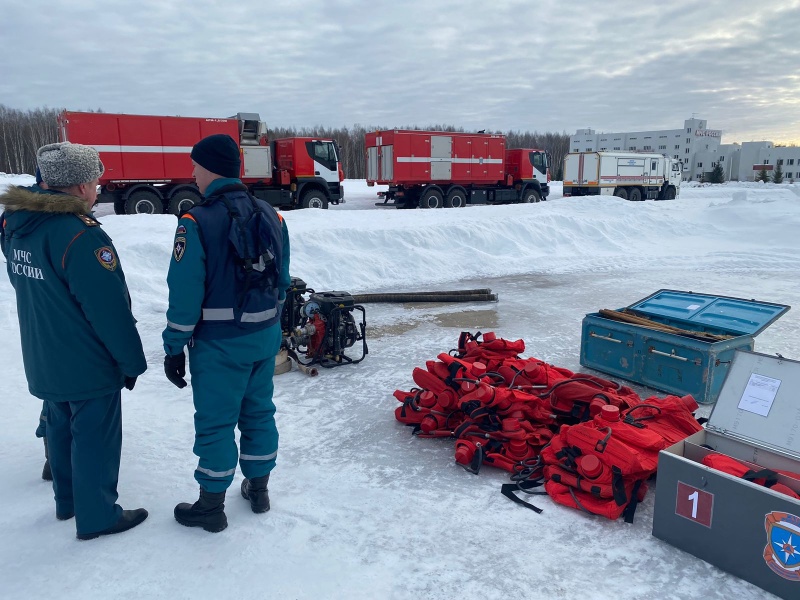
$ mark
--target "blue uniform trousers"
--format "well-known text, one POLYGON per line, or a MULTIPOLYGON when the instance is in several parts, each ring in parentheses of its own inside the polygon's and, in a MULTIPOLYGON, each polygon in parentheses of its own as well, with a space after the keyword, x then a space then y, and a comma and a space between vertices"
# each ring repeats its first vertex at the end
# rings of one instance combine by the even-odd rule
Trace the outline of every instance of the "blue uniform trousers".
POLYGON ((238 461, 244 477, 253 478, 267 475, 275 466, 278 447, 278 433, 274 417, 273 382, 275 359, 280 346, 281 330, 278 323, 266 329, 235 338, 212 340, 194 340, 194 345, 189 347, 189 354, 195 412, 195 436, 194 453, 200 458, 194 476, 204 490, 214 493, 225 491, 232 483, 238 461), (240 431, 240 453, 235 440, 235 428, 237 424, 240 431))
POLYGON ((77 534, 94 533, 109 528, 118 521, 122 510, 116 503, 118 497, 117 488, 122 442, 121 395, 118 391, 109 395, 84 401, 62 402, 48 401, 47 439, 57 512, 61 515, 75 511, 77 534))
POLYGON ((47 410, 47 401, 43 401, 42 412, 41 410, 40 416, 39 423, 35 433, 36 437, 41 438, 46 437, 47 410))

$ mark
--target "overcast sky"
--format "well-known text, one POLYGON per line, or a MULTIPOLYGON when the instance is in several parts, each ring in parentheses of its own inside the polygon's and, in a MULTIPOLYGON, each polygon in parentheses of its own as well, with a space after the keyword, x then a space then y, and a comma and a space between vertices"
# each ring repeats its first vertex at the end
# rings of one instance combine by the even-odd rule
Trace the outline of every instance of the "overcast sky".
POLYGON ((486 129, 573 132, 583 126, 606 132, 680 128, 693 114, 708 121, 708 128, 723 129, 723 143, 759 140, 800 143, 800 0, 649 1, 535 0, 90 0, 5 0, 0 8, 0 103, 12 108, 63 107, 73 110, 100 108, 107 112, 224 117, 240 112, 257 112, 272 126, 383 126, 450 124, 470 130, 486 129))

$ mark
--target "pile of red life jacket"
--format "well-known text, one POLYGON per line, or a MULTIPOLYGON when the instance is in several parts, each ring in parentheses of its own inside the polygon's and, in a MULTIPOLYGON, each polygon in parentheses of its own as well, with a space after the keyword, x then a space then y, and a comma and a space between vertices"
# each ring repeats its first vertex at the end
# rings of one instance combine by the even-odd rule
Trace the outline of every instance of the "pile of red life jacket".
POLYGON ((710 453, 701 460, 702 464, 712 468, 758 484, 796 499, 800 499, 800 495, 789 487, 778 480, 778 476, 782 475, 794 480, 800 485, 800 474, 788 471, 768 469, 752 463, 747 463, 719 453, 710 453))
POLYGON ((524 340, 508 341, 489 333, 481 335, 463 332, 457 349, 426 362, 426 369, 415 368, 412 377, 417 386, 409 391, 398 390, 393 394, 401 404, 394 413, 398 421, 414 427, 417 436, 456 438, 455 462, 476 474, 484 463, 511 472, 514 483, 503 485, 503 495, 538 512, 542 511, 519 498, 513 492, 539 493, 530 490, 543 485, 547 493, 559 503, 616 520, 627 508, 626 519, 631 520, 636 504, 646 494, 646 480, 656 472, 658 452, 702 428, 691 413, 698 408, 691 396, 642 399, 631 388, 601 378, 557 367, 535 358, 520 358, 525 348, 524 340))

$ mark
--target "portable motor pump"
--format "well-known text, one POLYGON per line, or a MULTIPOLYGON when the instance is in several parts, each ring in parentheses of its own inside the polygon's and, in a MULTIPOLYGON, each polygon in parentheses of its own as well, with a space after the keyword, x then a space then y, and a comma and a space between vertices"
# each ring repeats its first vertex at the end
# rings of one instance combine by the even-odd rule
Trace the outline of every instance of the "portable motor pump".
POLYGON ((362 361, 368 352, 365 332, 366 324, 364 307, 355 303, 351 294, 340 291, 317 292, 307 287, 306 283, 300 278, 292 278, 287 293, 281 316, 284 346, 297 357, 299 363, 299 354, 304 354, 307 361, 300 364, 309 365, 318 364, 323 367, 329 368, 346 364, 354 364, 362 361), (363 343, 360 357, 354 359, 345 355, 344 351, 360 341, 363 343), (360 321, 358 321, 354 311, 360 311, 360 321))

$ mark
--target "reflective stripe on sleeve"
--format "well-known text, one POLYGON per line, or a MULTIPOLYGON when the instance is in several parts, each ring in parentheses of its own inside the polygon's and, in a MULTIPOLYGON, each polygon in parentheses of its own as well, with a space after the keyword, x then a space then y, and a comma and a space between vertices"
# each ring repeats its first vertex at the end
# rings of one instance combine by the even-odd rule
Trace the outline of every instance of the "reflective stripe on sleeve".
POLYGON ((172 322, 168 320, 167 326, 178 331, 186 332, 190 332, 195 329, 195 325, 183 325, 172 322))
POLYGON ((212 477, 220 478, 229 476, 234 474, 236 470, 235 468, 224 471, 215 471, 208 469, 203 468, 198 465, 196 470, 212 477))
POLYGON ((277 450, 271 454, 265 455, 251 455, 241 454, 239 458, 242 460, 260 460, 264 461, 274 459, 277 455, 277 450))

